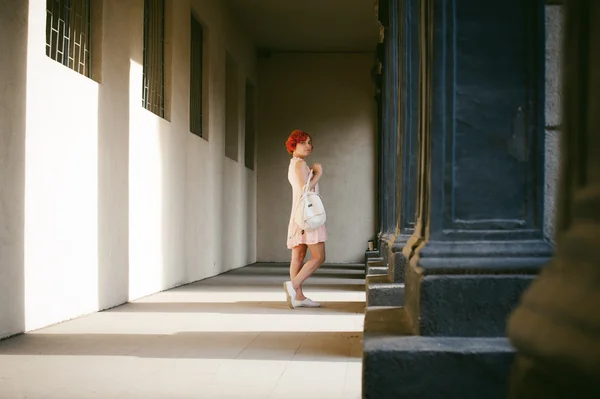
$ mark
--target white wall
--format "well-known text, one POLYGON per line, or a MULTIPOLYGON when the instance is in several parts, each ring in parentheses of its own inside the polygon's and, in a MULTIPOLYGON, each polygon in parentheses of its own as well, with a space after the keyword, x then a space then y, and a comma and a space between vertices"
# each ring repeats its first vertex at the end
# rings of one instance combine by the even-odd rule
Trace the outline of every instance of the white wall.
POLYGON ((99 84, 49 59, 45 54, 46 1, 31 0, 29 4, 27 87, 25 207, 25 330, 33 329, 97 310, 98 302, 98 108, 99 84))
MULTIPOLYGON (((27 28, 26 109, 26 148, 19 160, 19 140, 8 140, 2 128, 1 152, 15 151, 15 156, 7 165, 14 173, 1 172, 2 199, 13 219, 0 212, 0 232, 8 231, 6 240, 2 235, 0 311, 11 316, 0 318, 0 337, 49 325, 253 262, 255 237, 247 237, 247 221, 255 222, 254 199, 245 196, 255 184, 255 174, 244 167, 242 147, 239 162, 228 164, 224 156, 224 69, 226 48, 237 62, 242 83, 247 77, 256 81, 254 47, 242 32, 237 31, 221 1, 168 0, 167 39, 171 49, 166 61, 171 78, 167 94, 167 119, 161 118, 142 108, 143 0, 103 1, 101 51, 94 53, 100 82, 82 76, 45 56, 46 1, 31 0, 27 18, 13 20, 3 14, 2 21, 9 20, 8 31, 13 32, 24 24, 27 28), (205 84, 208 141, 189 133, 189 38, 191 5, 206 27, 205 84), (17 305, 5 310, 5 296, 18 303, 19 283, 24 290, 24 313, 17 305), (19 210, 25 196, 24 231, 19 229, 19 210), (229 214, 236 215, 226 224, 220 223, 229 214), (233 256, 224 256, 232 251, 231 246, 240 250, 233 256), (24 242, 24 261, 18 261, 23 252, 20 242, 24 242), (18 174, 25 169, 25 182, 18 174)), ((0 116, 2 127, 12 123, 16 137, 25 125, 19 125, 18 113, 13 117, 0 116)), ((243 94, 240 98, 240 144, 243 144, 243 94)), ((10 48, 17 57, 24 42, 10 48)), ((8 72, 19 78, 19 70, 15 68, 8 72)), ((4 72, 1 84, 6 85, 4 72)))
POLYGON ((247 221, 254 227, 256 222, 256 198, 245 196, 246 187, 256 187, 256 173, 244 167, 243 134, 244 128, 245 82, 247 78, 256 82, 256 65, 255 48, 244 33, 238 30, 227 12, 220 5, 224 2, 217 0, 196 0, 192 3, 198 16, 205 25, 204 33, 207 38, 209 56, 205 57, 204 64, 208 74, 205 84, 205 92, 211 100, 205 125, 209 131, 209 142, 188 134, 186 142, 187 150, 187 255, 188 273, 192 279, 205 278, 256 261, 256 246, 255 228, 251 228, 252 235, 245 234, 247 221), (238 118, 240 129, 239 150, 237 163, 225 157, 225 69, 226 51, 232 56, 238 67, 239 79, 238 99, 240 104, 238 118), (232 219, 232 213, 239 216, 232 219))
POLYGON ((374 60, 372 54, 280 54, 259 60, 258 147, 258 260, 263 261, 289 261, 290 252, 286 247, 286 236, 292 200, 291 188, 287 180, 287 174, 290 156, 285 150, 285 142, 292 129, 300 129, 311 133, 315 147, 309 163, 318 162, 323 163, 324 175, 319 185, 328 216, 327 262, 362 262, 367 241, 375 233, 376 181, 376 151, 375 108, 371 70, 374 60))

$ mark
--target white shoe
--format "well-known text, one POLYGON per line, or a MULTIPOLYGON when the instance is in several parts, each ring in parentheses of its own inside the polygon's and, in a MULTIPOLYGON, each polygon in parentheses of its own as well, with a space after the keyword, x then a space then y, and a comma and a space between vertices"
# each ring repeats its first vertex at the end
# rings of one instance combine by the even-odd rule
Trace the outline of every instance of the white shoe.
POLYGON ((308 297, 303 300, 294 300, 294 307, 319 307, 321 306, 320 303, 313 301, 309 298, 308 297))
POLYGON ((287 302, 289 307, 292 309, 294 309, 296 301, 296 292, 293 287, 291 281, 288 281, 283 284, 286 295, 287 302))

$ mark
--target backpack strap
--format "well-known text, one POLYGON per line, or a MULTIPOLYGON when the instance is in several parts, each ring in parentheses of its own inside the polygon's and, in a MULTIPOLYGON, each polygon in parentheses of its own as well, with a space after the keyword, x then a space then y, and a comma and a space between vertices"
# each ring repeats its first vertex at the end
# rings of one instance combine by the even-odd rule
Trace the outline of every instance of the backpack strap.
POLYGON ((311 169, 308 177, 307 182, 303 188, 303 192, 306 193, 310 191, 310 182, 313 176, 313 170, 311 169))

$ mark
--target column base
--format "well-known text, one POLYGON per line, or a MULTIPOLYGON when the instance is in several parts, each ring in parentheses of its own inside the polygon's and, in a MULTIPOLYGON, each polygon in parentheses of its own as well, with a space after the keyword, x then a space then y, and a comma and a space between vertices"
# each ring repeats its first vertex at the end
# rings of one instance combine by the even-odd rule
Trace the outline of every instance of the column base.
POLYGON ((405 274, 407 259, 403 253, 403 250, 411 236, 403 233, 397 236, 390 250, 388 263, 389 269, 389 273, 388 273, 390 282, 397 283, 405 283, 405 274))
POLYGON ((387 281, 387 275, 383 275, 379 276, 368 276, 366 282, 366 307, 383 306, 404 306, 404 291, 405 287, 404 284, 396 283, 391 283, 387 281))
MULTIPOLYGON (((366 249, 365 253, 365 274, 369 276, 369 272, 370 266, 382 266, 383 264, 383 257, 381 257, 380 251, 380 247, 379 247, 371 251, 366 249)), ((379 234, 378 236, 378 241, 379 239, 379 234)))
POLYGON ((483 338, 469 337, 430 337, 414 336, 410 318, 403 307, 375 307, 366 309, 365 315, 363 347, 363 380, 362 397, 377 399, 417 398, 430 399, 479 399, 483 398, 506 399, 508 392, 508 381, 511 364, 514 356, 514 350, 507 339, 502 337, 483 338))
POLYGON ((415 334, 429 336, 491 337, 505 336, 506 322, 510 312, 518 305, 520 296, 536 277, 542 267, 548 263, 552 254, 552 246, 544 240, 472 242, 429 242, 415 254, 407 265, 406 278, 405 306, 411 318, 415 334))
POLYGON ((383 258, 365 258, 365 272, 366 276, 371 275, 387 274, 388 270, 387 265, 384 264, 383 258))
POLYGON ((393 237, 393 233, 387 232, 379 236, 379 240, 378 247, 380 251, 380 257, 382 257, 385 264, 387 264, 390 246, 390 241, 393 237))
POLYGON ((384 266, 381 261, 379 261, 371 262, 367 261, 366 268, 366 273, 367 277, 372 276, 380 276, 382 275, 387 276, 388 274, 388 267, 384 266))
POLYGON ((382 334, 365 335, 364 342, 363 369, 363 398, 384 399, 388 398, 451 399, 506 399, 508 392, 508 380, 511 364, 514 357, 514 351, 506 338, 436 337, 407 336, 403 337, 382 334))
POLYGON ((399 235, 389 248, 388 263, 373 263, 369 265, 367 269, 366 288, 367 293, 366 300, 367 306, 402 306, 404 303, 404 278, 406 263, 406 258, 401 252, 406 243, 408 236, 403 235, 399 235))
POLYGON ((382 233, 384 234, 379 234, 377 238, 378 242, 378 251, 371 251, 374 253, 370 256, 365 256, 365 269, 366 275, 378 275, 387 273, 388 267, 388 256, 390 233, 382 233))

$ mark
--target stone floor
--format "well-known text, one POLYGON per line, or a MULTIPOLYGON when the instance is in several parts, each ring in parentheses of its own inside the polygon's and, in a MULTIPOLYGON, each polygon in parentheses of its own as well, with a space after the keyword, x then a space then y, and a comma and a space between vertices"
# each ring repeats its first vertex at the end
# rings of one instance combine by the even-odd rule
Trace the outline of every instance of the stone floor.
POLYGON ((361 398, 361 365, 363 317, 365 294, 361 265, 325 265, 306 285, 305 291, 312 299, 322 302, 323 308, 290 310, 286 304, 282 285, 287 273, 286 265, 256 264, 202 281, 157 294, 110 310, 94 314, 0 342, 0 399, 46 399, 127 398, 154 399, 205 398, 334 399, 361 398))

